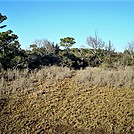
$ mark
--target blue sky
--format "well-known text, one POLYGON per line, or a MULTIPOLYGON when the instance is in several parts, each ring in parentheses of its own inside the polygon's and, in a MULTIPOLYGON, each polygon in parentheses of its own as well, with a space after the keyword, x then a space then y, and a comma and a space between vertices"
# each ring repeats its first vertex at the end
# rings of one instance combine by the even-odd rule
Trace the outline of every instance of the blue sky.
POLYGON ((74 1, 68 0, 51 0, 47 1, 43 0, 1 0, 0 3, 0 12, 9 18, 3 23, 8 25, 4 30, 12 29, 14 33, 18 35, 20 43, 22 48, 27 48, 33 43, 35 39, 47 39, 56 43, 59 43, 61 38, 69 36, 74 37, 77 43, 73 47, 79 47, 83 46, 83 45, 87 47, 86 40, 88 36, 94 36, 95 31, 97 31, 99 36, 103 40, 107 43, 110 39, 117 51, 121 51, 126 48, 127 42, 134 40, 134 2, 126 0, 122 0, 113 1, 115 0, 108 1, 98 0, 92 1, 84 0, 86 1, 78 0, 72 0, 74 1))

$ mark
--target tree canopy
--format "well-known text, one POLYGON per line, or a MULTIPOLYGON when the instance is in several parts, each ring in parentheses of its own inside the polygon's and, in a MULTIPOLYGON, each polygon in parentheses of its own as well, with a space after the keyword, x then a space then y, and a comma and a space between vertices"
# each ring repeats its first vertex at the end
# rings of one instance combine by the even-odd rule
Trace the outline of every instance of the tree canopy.
MULTIPOLYGON (((11 30, 7 30, 9 31, 1 32, 0 33, 0 65, 1 63, 0 67, 1 66, 5 69, 15 66, 14 61, 15 63, 14 58, 19 55, 20 45, 18 40, 18 36, 12 33, 14 32, 11 30)), ((0 13, 0 23, 1 23, 8 18, 0 13)), ((3 28, 7 25, 4 25, 0 27, 1 28, 3 28)))
POLYGON ((60 46, 65 47, 66 50, 67 48, 67 50, 71 47, 76 43, 74 38, 72 37, 68 37, 64 38, 61 38, 60 41, 60 46))
MULTIPOLYGON (((0 12, 0 23, 1 23, 7 19, 7 18, 4 14, 3 16, 0 12)), ((0 28, 2 28, 6 27, 6 25, 2 25, 1 27, 0 25, 0 28)))

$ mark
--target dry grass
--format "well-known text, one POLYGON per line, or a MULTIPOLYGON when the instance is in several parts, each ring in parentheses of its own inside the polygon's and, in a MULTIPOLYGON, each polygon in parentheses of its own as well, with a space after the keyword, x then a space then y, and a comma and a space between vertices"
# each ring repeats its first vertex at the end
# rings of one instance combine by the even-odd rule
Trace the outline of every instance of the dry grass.
POLYGON ((79 84, 80 82, 80 84, 84 84, 84 86, 91 87, 95 86, 100 87, 118 88, 122 87, 125 88, 134 89, 134 69, 131 67, 120 68, 116 70, 114 69, 95 68, 92 68, 88 67, 84 70, 77 71, 77 73, 75 77, 75 81, 79 84))
MULTIPOLYGON (((55 134, 63 134, 67 133, 72 134, 134 134, 134 90, 130 89, 128 85, 118 86, 118 84, 116 89, 115 83, 110 83, 109 89, 107 84, 101 85, 97 79, 103 78, 103 73, 107 73, 107 76, 113 74, 112 79, 113 77, 115 81, 115 73, 123 73, 124 78, 118 75, 118 78, 122 78, 124 81, 128 80, 132 86, 133 74, 132 70, 126 68, 119 71, 117 70, 105 70, 97 68, 87 68, 86 70, 74 71, 67 68, 55 67, 46 67, 40 70, 32 72, 29 74, 25 69, 22 73, 18 71, 18 75, 12 78, 12 73, 10 80, 6 81, 1 77, 1 87, 2 89, 0 103, 0 133, 4 134, 7 133, 19 133, 24 134, 28 133, 55 134), (6 91, 11 90, 10 94, 8 93, 3 94, 4 89, 3 86, 6 87, 6 91), (95 76, 97 77, 93 84, 92 82, 92 78, 95 78, 95 76), (94 88, 96 83, 99 87, 94 88), (15 79, 11 81, 11 79, 15 79)), ((106 82, 109 83, 108 77, 106 82)))
POLYGON ((26 94, 26 93, 31 91, 32 92, 34 91, 36 86, 41 85, 45 82, 46 84, 51 85, 49 84, 53 85, 57 83, 58 81, 63 79, 72 75, 72 71, 69 68, 65 67, 64 68, 52 66, 50 67, 45 67, 40 70, 37 70, 29 72, 28 69, 22 70, 24 71, 14 70, 2 71, 0 75, 1 76, 0 79, 0 98, 4 96, 10 95, 12 94, 19 95, 26 94))

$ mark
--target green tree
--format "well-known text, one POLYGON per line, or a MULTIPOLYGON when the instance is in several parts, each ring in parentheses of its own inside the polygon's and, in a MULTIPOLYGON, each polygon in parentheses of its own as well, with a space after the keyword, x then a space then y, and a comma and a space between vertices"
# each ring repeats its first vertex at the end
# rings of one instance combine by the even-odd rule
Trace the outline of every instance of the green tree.
MULTIPOLYGON (((0 23, 1 23, 7 19, 8 18, 0 13, 0 23)), ((0 25, 0 28, 2 28, 6 27, 6 25, 2 25, 1 27, 0 25)))
POLYGON ((60 50, 58 44, 55 45, 54 42, 49 41, 46 39, 37 39, 32 43, 35 43, 30 45, 30 49, 31 50, 27 51, 28 59, 28 67, 32 69, 39 68, 42 66, 51 65, 58 65, 60 61, 60 56, 58 54, 60 50))
POLYGON ((65 47, 66 50, 68 51, 70 47, 71 47, 76 43, 74 38, 72 37, 67 37, 65 38, 61 38, 60 41, 60 46, 65 47))
MULTIPOLYGON (((19 56, 20 46, 19 42, 18 41, 18 36, 12 33, 14 32, 11 30, 9 30, 5 32, 0 32, 0 62, 1 66, 5 69, 15 67, 13 66, 17 66, 13 63, 15 63, 15 59, 19 59, 15 57, 18 56, 19 56)), ((5 20, 6 20, 7 17, 0 14, 0 23, 1 23, 5 20)), ((0 27, 3 28, 7 25, 3 25, 3 26, 0 27)))

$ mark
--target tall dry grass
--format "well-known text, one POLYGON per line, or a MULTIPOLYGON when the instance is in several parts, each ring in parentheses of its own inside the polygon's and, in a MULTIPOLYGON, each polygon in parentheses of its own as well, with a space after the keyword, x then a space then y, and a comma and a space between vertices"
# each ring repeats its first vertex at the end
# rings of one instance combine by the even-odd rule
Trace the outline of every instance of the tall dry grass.
POLYGON ((87 87, 97 86, 101 87, 118 88, 122 87, 132 89, 134 89, 134 69, 131 67, 121 67, 117 69, 95 68, 87 67, 87 68, 83 70, 77 71, 75 78, 76 83, 78 84, 82 84, 87 87))
POLYGON ((38 85, 42 85, 44 83, 52 84, 56 84, 58 81, 63 79, 72 75, 72 71, 69 68, 65 67, 64 68, 62 67, 50 66, 52 67, 45 67, 39 70, 36 70, 29 72, 28 68, 22 71, 18 70, 14 70, 8 69, 10 70, 0 72, 0 98, 7 97, 8 95, 12 95, 14 94, 18 96, 19 95, 26 94, 26 93, 31 91, 32 92, 37 89, 34 88, 38 85))
MULTIPOLYGON (((48 84, 49 85, 55 85, 61 80, 68 77, 72 77, 71 76, 74 71, 75 70, 70 70, 69 68, 65 67, 64 68, 62 67, 50 66, 52 67, 43 67, 43 68, 39 70, 35 70, 30 72, 29 71, 28 69, 24 69, 23 71, 17 70, 13 70, 1 71, 0 74, 0 98, 6 96, 13 94, 18 95, 26 94, 26 93, 31 91, 32 93, 35 89, 35 84, 37 85, 41 85, 44 83, 48 84)), ((134 89, 134 69, 131 67, 124 67, 116 69, 96 68, 87 67, 86 69, 82 70, 75 71, 76 75, 74 76, 75 78, 75 82, 78 84, 80 84, 86 87, 94 87, 92 86, 99 87, 119 88, 122 87, 132 89, 134 89)))

